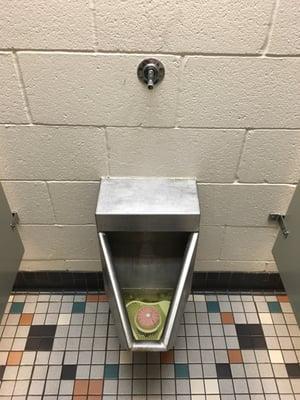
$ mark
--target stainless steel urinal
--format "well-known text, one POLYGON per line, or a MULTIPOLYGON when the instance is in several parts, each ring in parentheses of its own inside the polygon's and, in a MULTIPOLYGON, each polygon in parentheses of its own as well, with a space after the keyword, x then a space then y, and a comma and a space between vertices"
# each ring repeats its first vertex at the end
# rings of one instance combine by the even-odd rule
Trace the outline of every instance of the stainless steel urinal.
POLYGON ((101 182, 96 212, 96 218, 105 287, 120 340, 123 348, 135 351, 165 351, 173 346, 177 331, 191 287, 193 269, 199 232, 200 212, 196 181, 192 179, 158 178, 103 178, 101 182), (141 325, 141 320, 147 327, 147 319, 153 311, 157 318, 150 331, 141 325), (150 314, 141 314, 142 310, 150 310, 150 314))

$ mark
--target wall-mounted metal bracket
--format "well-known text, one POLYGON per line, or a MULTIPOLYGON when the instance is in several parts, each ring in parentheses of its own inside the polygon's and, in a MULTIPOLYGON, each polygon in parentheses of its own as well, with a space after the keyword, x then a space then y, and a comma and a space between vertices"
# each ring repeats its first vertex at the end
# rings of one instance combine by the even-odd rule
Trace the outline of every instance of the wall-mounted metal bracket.
POLYGON ((269 214, 269 219, 272 221, 278 222, 279 225, 281 230, 284 237, 285 238, 287 238, 289 234, 288 228, 286 224, 285 217, 285 215, 281 214, 280 214, 273 213, 269 214))
POLYGON ((15 229, 17 225, 18 223, 19 225, 19 217, 17 212, 12 212, 11 217, 10 227, 13 229, 15 229))

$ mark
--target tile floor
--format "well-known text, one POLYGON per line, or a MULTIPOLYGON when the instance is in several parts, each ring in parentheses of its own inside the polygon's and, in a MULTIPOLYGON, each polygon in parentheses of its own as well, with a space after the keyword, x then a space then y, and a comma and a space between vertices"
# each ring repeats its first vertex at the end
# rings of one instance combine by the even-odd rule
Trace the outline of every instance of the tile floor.
POLYGON ((18 293, 11 296, 0 326, 0 399, 70 399, 81 400, 112 399, 219 400, 285 400, 300 399, 300 332, 286 295, 220 294, 216 293, 196 294, 190 296, 174 350, 164 353, 131 353, 120 349, 113 322, 110 316, 106 296, 102 294, 78 293, 71 294, 47 293, 18 293))

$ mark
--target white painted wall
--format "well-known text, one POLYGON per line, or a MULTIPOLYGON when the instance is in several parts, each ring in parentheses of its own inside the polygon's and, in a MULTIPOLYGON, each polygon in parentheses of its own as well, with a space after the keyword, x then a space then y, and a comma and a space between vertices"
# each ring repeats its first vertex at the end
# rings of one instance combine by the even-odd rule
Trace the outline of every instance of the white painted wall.
POLYGON ((200 270, 227 270, 260 271, 277 269, 270 252, 278 229, 267 220, 268 212, 285 212, 300 174, 300 2, 287 0, 206 0, 151 0, 90 0, 62 1, 28 0, 22 4, 17 0, 4 1, 0 8, 0 178, 12 208, 19 212, 21 223, 20 230, 26 250, 22 268, 28 270, 53 269, 96 270, 100 267, 94 215, 99 179, 102 175, 196 176, 199 183, 202 211, 201 237, 196 267, 200 270), (165 81, 150 93, 136 78, 136 68, 139 62, 148 55, 161 59, 166 69, 165 81))

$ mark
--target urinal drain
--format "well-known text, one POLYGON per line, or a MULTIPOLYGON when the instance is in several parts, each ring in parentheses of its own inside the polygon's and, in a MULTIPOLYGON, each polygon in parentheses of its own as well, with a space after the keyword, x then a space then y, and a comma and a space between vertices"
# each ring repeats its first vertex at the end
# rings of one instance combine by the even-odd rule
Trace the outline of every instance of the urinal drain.
POLYGON ((134 300, 127 303, 126 306, 127 311, 134 338, 137 340, 159 340, 163 332, 164 326, 170 305, 170 301, 165 300, 154 303, 146 303, 138 300, 134 300))
POLYGON ((141 306, 143 307, 139 308, 135 315, 135 320, 137 328, 143 333, 151 333, 155 332, 158 328, 161 322, 161 317, 159 312, 157 308, 153 306, 141 306))

